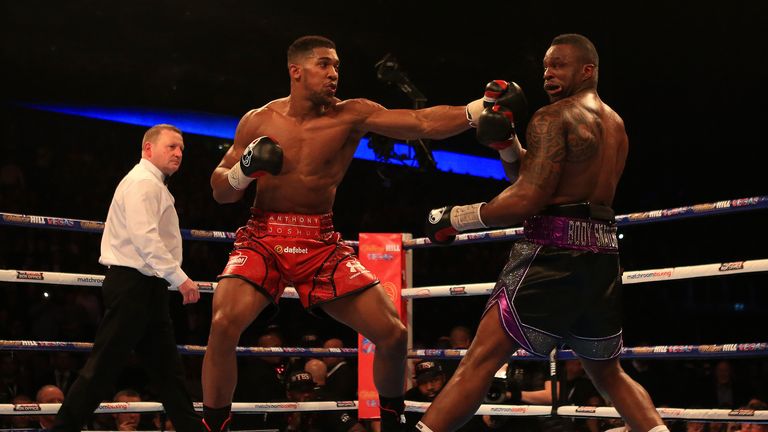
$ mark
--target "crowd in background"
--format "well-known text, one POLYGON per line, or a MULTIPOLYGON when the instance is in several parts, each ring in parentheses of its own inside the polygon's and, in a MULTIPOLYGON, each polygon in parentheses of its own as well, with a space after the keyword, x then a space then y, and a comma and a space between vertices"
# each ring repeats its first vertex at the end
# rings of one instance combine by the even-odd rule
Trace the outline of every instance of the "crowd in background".
MULTIPOLYGON (((116 183, 138 161, 143 128, 6 107, 0 166, 0 212, 54 216, 103 221, 116 183)), ((768 305, 765 275, 756 274, 639 285, 625 288, 625 345, 767 342, 764 311, 768 305)), ((420 238, 427 210, 438 205, 468 203, 489 199, 505 186, 500 181, 441 173, 432 173, 355 161, 340 188, 334 210, 335 227, 348 239, 356 240, 358 232, 409 232, 420 238)), ((756 400, 768 401, 768 359, 749 358, 729 360, 625 360, 624 368, 647 388, 658 406, 740 408, 756 400)), ((747 242, 757 231, 759 213, 722 216, 722 222, 696 220, 626 228, 621 253, 625 269, 634 270, 762 258, 759 244, 747 242), (735 242, 739 247, 722 247, 735 242)), ((91 341, 103 310, 99 288, 0 282, 0 340, 91 341)), ((220 206, 212 200, 208 178, 227 147, 226 141, 187 135, 183 167, 170 181, 182 228, 233 231, 247 220, 248 202, 220 206)), ((104 274, 98 262, 100 235, 23 227, 0 226, 0 268, 94 274, 104 274)), ((51 393, 65 395, 88 353, 16 351, 4 350, 0 352, 0 403, 40 402, 51 393)), ((414 282, 416 286, 493 281, 506 260, 507 242, 414 251, 414 282)), ((356 334, 330 319, 305 313, 295 301, 283 300, 275 320, 259 319, 243 335, 240 346, 356 346, 356 334)), ((414 347, 465 346, 482 312, 485 297, 418 300, 414 305, 414 347), (462 343, 451 337, 455 328, 468 329, 462 343)), ((290 373, 308 368, 303 359, 241 357, 237 401, 286 400, 290 373)), ((206 345, 210 318, 210 296, 205 294, 199 303, 182 307, 180 297, 171 304, 178 344, 206 345)), ((184 268, 195 281, 213 281, 225 263, 230 244, 199 241, 184 242, 184 268)), ((116 397, 154 400, 154 390, 147 386, 145 374, 131 359, 115 391, 116 397)), ((200 380, 201 355, 184 356, 192 398, 201 401, 200 380)), ((289 420, 283 416, 237 416, 242 426, 277 426, 289 420)), ((617 213, 646 210, 632 206, 633 190, 626 186, 617 198, 617 213)), ((355 399, 354 385, 347 384, 347 392, 321 391, 315 396, 337 400, 355 399)), ((159 417, 141 415, 133 419, 149 429, 163 420, 159 417)), ((97 416, 97 427, 113 427, 121 420, 113 416, 97 416)), ((668 202, 680 192, 662 191, 658 203, 668 202)), ((447 361, 440 366, 448 378, 455 365, 447 361)), ((345 361, 348 376, 357 369, 354 360, 345 361)), ((544 385, 529 377, 527 387, 544 385)), ((527 376, 536 376, 535 368, 526 366, 527 376)), ((327 371, 337 366, 323 359, 327 371)))

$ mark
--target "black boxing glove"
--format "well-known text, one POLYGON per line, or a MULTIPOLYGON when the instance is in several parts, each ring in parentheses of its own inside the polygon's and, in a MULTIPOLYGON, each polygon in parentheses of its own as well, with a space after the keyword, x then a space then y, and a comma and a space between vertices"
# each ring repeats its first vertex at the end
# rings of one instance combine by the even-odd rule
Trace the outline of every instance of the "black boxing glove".
POLYGON ((462 206, 448 206, 431 210, 428 216, 425 230, 429 239, 433 242, 439 244, 449 244, 455 240, 456 234, 467 230, 487 228, 480 216, 480 209, 485 203, 483 202, 470 205, 462 206))
POLYGON ((477 124, 476 137, 481 144, 491 147, 499 151, 502 159, 510 164, 519 159, 517 144, 511 141, 515 136, 515 121, 521 123, 527 114, 527 101, 521 88, 516 83, 496 80, 489 83, 486 87, 484 101, 485 109, 477 118, 477 124))
MULTIPOLYGON (((528 107, 527 100, 520 86, 514 82, 508 82, 502 91, 499 92, 492 105, 498 105, 506 107, 513 113, 514 121, 520 124, 526 119, 528 107)), ((486 91, 486 95, 493 92, 486 91)))
POLYGON ((232 167, 228 173, 228 179, 231 186, 237 190, 243 190, 255 179, 267 174, 275 175, 279 174, 282 168, 283 160, 283 151, 279 144, 268 136, 263 136, 254 140, 247 146, 242 155, 238 164, 232 167))
POLYGON ((476 137, 479 143, 497 150, 502 150, 510 146, 509 140, 515 135, 514 122, 514 116, 512 111, 505 107, 500 105, 495 105, 484 110, 479 117, 477 122, 476 137))

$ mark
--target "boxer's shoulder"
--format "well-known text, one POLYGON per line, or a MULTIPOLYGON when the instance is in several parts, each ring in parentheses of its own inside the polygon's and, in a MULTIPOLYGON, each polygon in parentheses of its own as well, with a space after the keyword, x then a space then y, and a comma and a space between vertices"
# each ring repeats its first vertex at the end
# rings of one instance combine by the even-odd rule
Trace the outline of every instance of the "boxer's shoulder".
POLYGON ((340 101, 334 105, 334 109, 340 112, 367 114, 384 109, 385 109, 381 104, 364 98, 355 98, 340 101))

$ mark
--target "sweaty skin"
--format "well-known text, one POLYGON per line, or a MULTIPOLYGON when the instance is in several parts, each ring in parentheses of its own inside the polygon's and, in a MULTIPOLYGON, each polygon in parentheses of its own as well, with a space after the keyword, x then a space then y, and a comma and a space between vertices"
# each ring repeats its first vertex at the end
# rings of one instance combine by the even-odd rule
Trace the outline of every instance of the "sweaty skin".
MULTIPOLYGON (((364 99, 341 100, 335 96, 339 77, 339 60, 334 48, 313 48, 310 54, 291 60, 288 69, 291 85, 290 95, 270 102, 245 114, 237 127, 234 142, 212 174, 211 181, 214 199, 220 203, 236 202, 244 196, 246 189, 238 190, 229 185, 229 169, 239 162, 245 148, 257 137, 269 136, 283 148, 283 163, 281 172, 276 175, 266 175, 257 179, 254 207, 270 212, 321 214, 332 212, 337 189, 351 162, 360 139, 367 131, 404 140, 419 138, 440 139, 457 134, 469 128, 464 106, 439 106, 418 110, 389 110, 374 102, 364 99)), ((202 378, 204 406, 211 408, 225 407, 231 403, 237 380, 236 346, 242 333, 272 300, 241 278, 223 278, 214 293, 210 336, 204 361, 202 378)), ((406 367, 407 331, 381 285, 377 284, 371 288, 324 303, 320 307, 333 318, 364 335, 376 345, 373 372, 375 385, 381 397, 394 398, 402 396, 406 367)))
MULTIPOLYGON (((551 45, 544 58, 544 88, 552 103, 536 111, 527 128, 527 151, 521 153, 518 173, 512 164, 504 164, 506 169, 512 184, 480 209, 480 215, 486 226, 510 226, 538 213, 548 205, 588 202, 611 207, 616 188, 624 168, 628 150, 628 141, 623 121, 617 113, 601 101, 597 93, 597 66, 586 61, 576 46, 564 43, 551 45)), ((484 314, 473 342, 454 375, 423 416, 422 423, 433 432, 453 431, 469 420, 476 411, 489 388, 493 375, 520 346, 504 330, 499 317, 499 303, 484 314)), ((624 372, 617 358, 599 360, 579 359, 600 393, 616 407, 633 431, 646 432, 663 424, 647 392, 624 372)))
POLYGON ((579 87, 576 83, 570 84, 573 93, 562 98, 572 72, 564 70, 565 78, 560 78, 558 68, 562 69, 572 65, 574 55, 571 45, 556 45, 550 48, 545 59, 545 86, 553 102, 537 111, 529 123, 526 134, 527 150, 522 158, 519 172, 515 182, 481 209, 481 216, 487 226, 508 226, 518 223, 549 205, 588 201, 611 207, 616 188, 624 168, 628 150, 628 140, 622 118, 600 99, 594 87, 579 87))
POLYGON ((236 132, 235 141, 215 171, 211 180, 215 198, 220 202, 234 202, 241 198, 245 191, 234 191, 228 183, 226 173, 239 159, 245 147, 254 139, 266 135, 277 141, 284 150, 284 163, 280 175, 260 178, 257 183, 257 193, 254 205, 263 210, 271 211, 318 214, 332 211, 337 188, 350 164, 360 139, 367 131, 403 140, 419 138, 442 139, 468 129, 463 107, 440 106, 419 110, 389 110, 374 102, 364 99, 340 100, 334 96, 338 78, 338 59, 334 49, 314 48, 315 55, 307 60, 304 71, 290 70, 292 74, 303 74, 302 81, 292 85, 292 96, 273 101, 261 108, 250 111, 242 118, 236 132), (294 88, 308 94, 308 98, 300 98, 294 88))

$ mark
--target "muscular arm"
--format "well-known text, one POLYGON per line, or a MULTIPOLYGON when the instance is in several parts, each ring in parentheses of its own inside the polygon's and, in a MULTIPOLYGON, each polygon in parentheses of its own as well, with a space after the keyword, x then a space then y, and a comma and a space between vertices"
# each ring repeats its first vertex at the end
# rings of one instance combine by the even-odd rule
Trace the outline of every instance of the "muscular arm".
POLYGON ((566 155, 565 134, 562 116, 557 107, 550 105, 539 110, 534 116, 528 126, 527 135, 528 149, 521 161, 518 180, 480 209, 482 220, 488 226, 508 226, 520 222, 527 217, 533 215, 546 206, 557 189, 566 155))
POLYGON ((245 195, 245 190, 240 190, 234 189, 230 184, 227 176, 229 171, 239 160, 248 144, 253 140, 258 122, 258 116, 259 110, 252 110, 245 114, 240 121, 236 130, 234 143, 229 149, 211 175, 210 183, 212 188, 214 198, 219 204, 238 202, 245 195))
POLYGON ((470 127, 467 120, 464 106, 451 106, 443 105, 417 110, 397 109, 389 110, 378 104, 368 100, 356 100, 359 105, 362 116, 360 124, 358 128, 367 132, 372 132, 393 138, 407 140, 420 138, 441 139, 455 135, 464 131, 470 127))

